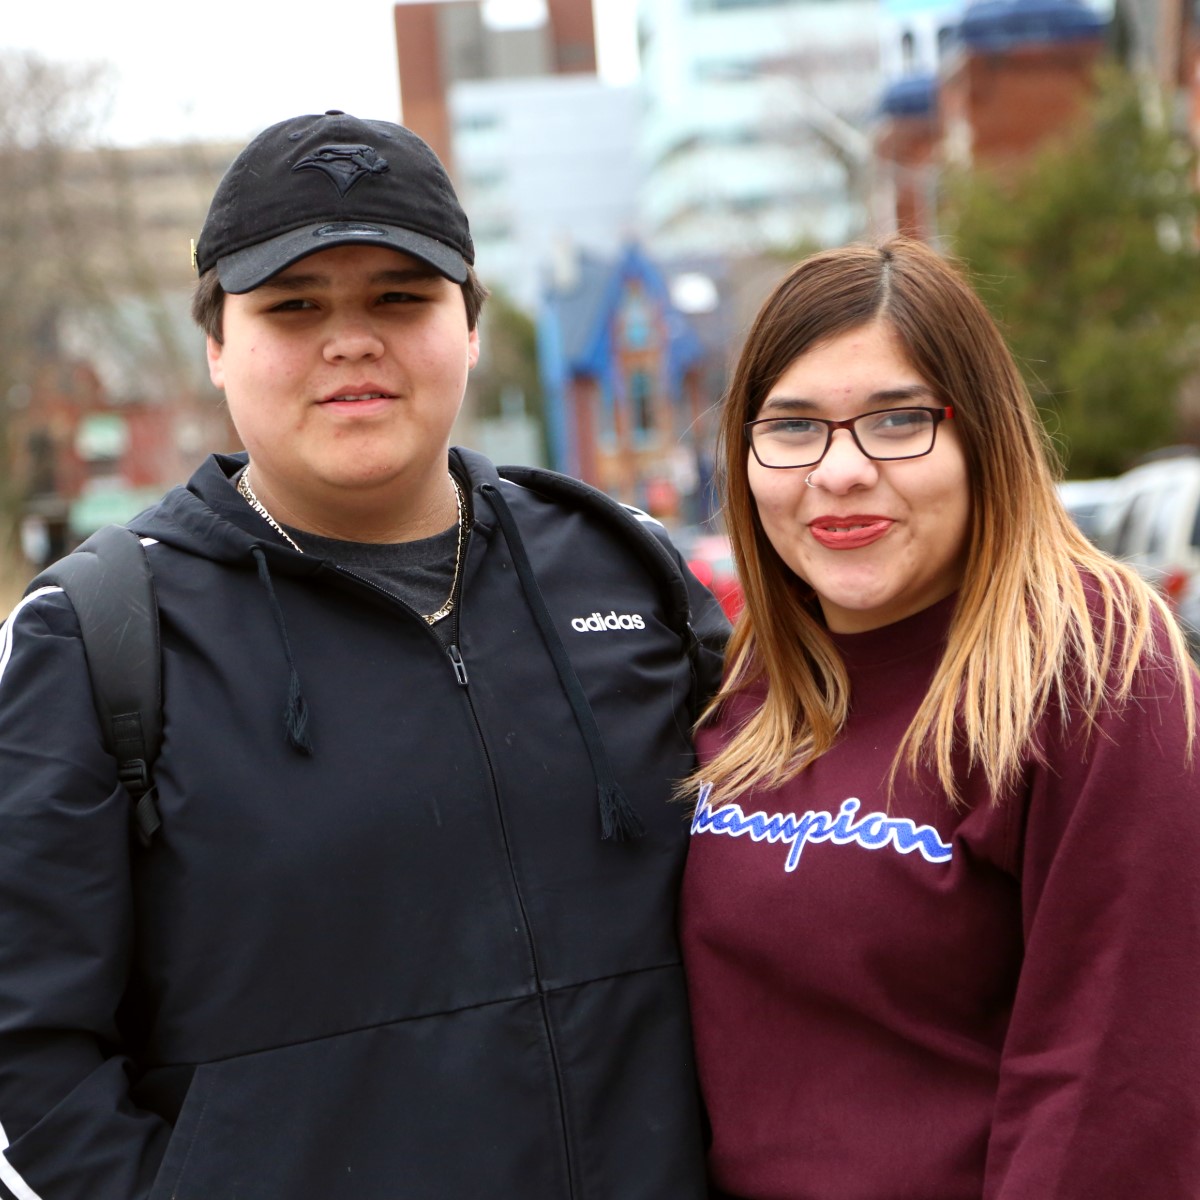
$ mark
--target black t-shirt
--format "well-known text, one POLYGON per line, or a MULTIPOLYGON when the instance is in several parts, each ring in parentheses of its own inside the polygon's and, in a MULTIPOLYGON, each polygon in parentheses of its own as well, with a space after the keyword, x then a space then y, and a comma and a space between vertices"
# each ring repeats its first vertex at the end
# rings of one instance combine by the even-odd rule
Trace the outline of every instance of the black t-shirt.
MULTIPOLYGON (((453 582, 458 538, 458 522, 444 531, 428 538, 396 543, 367 543, 329 538, 290 527, 284 527, 304 552, 332 561, 341 568, 383 587, 423 615, 439 610, 446 602, 453 582)), ((438 632, 447 623, 444 619, 431 626, 438 632)))

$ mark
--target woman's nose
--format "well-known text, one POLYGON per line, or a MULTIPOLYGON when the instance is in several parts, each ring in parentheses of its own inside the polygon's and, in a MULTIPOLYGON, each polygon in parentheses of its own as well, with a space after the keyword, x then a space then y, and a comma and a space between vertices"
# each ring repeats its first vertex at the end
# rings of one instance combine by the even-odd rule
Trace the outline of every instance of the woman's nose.
POLYGON ((818 465, 813 470, 814 484, 827 491, 837 493, 848 491, 855 487, 869 486, 879 477, 876 463, 862 452, 848 428, 833 431, 828 449, 818 465))

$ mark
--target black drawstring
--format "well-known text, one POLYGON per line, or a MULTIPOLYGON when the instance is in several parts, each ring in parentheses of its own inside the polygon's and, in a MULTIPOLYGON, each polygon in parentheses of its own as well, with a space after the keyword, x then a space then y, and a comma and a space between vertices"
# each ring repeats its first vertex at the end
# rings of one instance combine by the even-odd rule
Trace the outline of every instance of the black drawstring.
POLYGON ((482 486, 489 495, 509 548, 521 586, 568 699, 589 755, 597 788, 602 838, 620 841, 642 837, 645 827, 615 778, 595 717, 548 610, 513 517, 500 491, 491 484, 482 486))
POLYGON ((251 551, 256 561, 259 579, 267 593, 281 639, 290 674, 288 698, 284 714, 284 723, 288 741, 297 751, 311 756, 312 748, 307 732, 308 713, 290 646, 282 610, 275 592, 264 552, 257 544, 251 551))

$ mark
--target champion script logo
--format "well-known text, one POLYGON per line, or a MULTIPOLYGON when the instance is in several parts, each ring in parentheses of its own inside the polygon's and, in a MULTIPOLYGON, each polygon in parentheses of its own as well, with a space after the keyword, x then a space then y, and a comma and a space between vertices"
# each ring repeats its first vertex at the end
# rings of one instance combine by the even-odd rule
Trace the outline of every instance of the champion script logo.
POLYGON ((580 633, 593 631, 602 632, 610 630, 645 630, 645 621, 640 614, 616 614, 615 610, 606 615, 596 612, 587 617, 577 617, 571 620, 571 627, 580 633))
POLYGON ((855 796, 842 801, 837 815, 827 810, 810 810, 802 814, 758 811, 747 814, 737 803, 728 803, 714 810, 710 803, 712 784, 706 782, 701 788, 691 830, 692 835, 710 834, 736 838, 746 836, 754 843, 781 844, 789 848, 782 868, 789 874, 796 870, 805 846, 825 842, 837 845, 856 845, 871 852, 890 849, 902 855, 918 854, 929 863, 951 862, 954 848, 932 826, 915 824, 911 819, 893 817, 884 812, 860 813, 861 801, 855 796))
POLYGON ((293 166, 292 170, 314 169, 323 172, 332 182, 342 197, 357 183, 366 176, 386 173, 389 169, 388 161, 377 153, 373 147, 367 145, 331 144, 322 147, 302 159, 293 166))

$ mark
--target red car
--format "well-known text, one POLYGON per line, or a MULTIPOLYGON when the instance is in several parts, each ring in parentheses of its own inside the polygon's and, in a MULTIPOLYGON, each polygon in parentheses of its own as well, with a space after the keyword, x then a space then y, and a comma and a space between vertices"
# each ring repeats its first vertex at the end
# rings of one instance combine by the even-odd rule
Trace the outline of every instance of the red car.
POLYGON ((737 575, 728 538, 722 534, 709 534, 705 533, 687 541, 680 539, 681 548, 689 567, 698 580, 712 591, 729 619, 734 620, 744 605, 743 590, 737 575))

